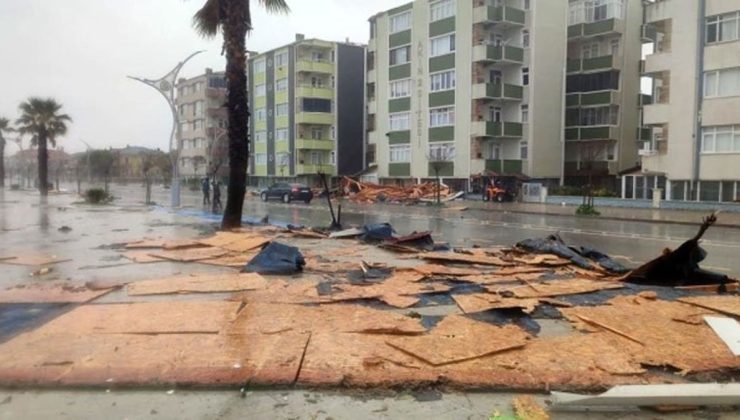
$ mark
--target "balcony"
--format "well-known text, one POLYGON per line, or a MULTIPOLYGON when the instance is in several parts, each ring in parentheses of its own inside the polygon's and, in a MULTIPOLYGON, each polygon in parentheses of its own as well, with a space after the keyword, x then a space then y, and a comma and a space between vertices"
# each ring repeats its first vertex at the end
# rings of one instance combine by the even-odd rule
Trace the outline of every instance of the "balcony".
POLYGON ((472 135, 476 137, 512 138, 518 138, 522 137, 523 127, 522 123, 516 122, 505 122, 483 121, 477 121, 472 123, 472 135))
POLYGON ((652 24, 643 24, 641 30, 641 38, 643 43, 652 43, 656 42, 658 37, 657 30, 656 26, 652 24))
POLYGON ((481 6, 475 8, 473 12, 474 19, 474 23, 495 23, 497 26, 510 27, 524 26, 525 22, 525 12, 522 10, 517 8, 504 6, 481 6))
POLYGON ((658 73, 671 70, 671 54, 668 52, 662 52, 660 53, 650 54, 645 57, 644 63, 643 74, 651 74, 658 73))
POLYGON ((320 172, 324 173, 328 175, 335 175, 335 166, 326 164, 298 164, 295 171, 296 175, 314 175, 320 172))
POLYGON ((593 71, 615 68, 615 57, 611 55, 581 59, 571 59, 567 61, 567 69, 568 73, 573 73, 593 71))
POLYGON ((310 86, 299 86, 296 91, 296 96, 301 97, 317 98, 328 99, 334 99, 334 90, 330 88, 314 87, 310 86))
POLYGON ((674 8, 684 6, 686 2, 671 0, 663 0, 658 2, 648 3, 644 6, 644 21, 647 23, 657 22, 669 19, 676 15, 674 8))
POLYGON ((331 113, 322 113, 318 112, 314 113, 310 112, 298 112, 295 117, 295 122, 298 124, 307 124, 326 125, 330 125, 334 123, 334 115, 331 113))
POLYGON ((644 157, 654 156, 658 154, 658 150, 654 147, 651 141, 643 141, 641 147, 638 151, 638 155, 644 157))
POLYGON ((320 139, 300 138, 296 138, 295 149, 312 150, 325 150, 329 151, 334 150, 334 141, 330 139, 320 139))
POLYGON ((653 103, 653 99, 651 95, 645 94, 639 94, 638 97, 638 103, 639 107, 643 107, 647 105, 651 105, 653 103))
POLYGON ((566 106, 569 107, 582 106, 603 105, 614 104, 618 103, 618 99, 617 92, 613 91, 601 91, 603 92, 585 93, 575 93, 566 95, 566 106))
POLYGON ((584 37, 591 37, 623 32, 623 28, 624 24, 622 20, 612 18, 610 19, 602 20, 594 22, 571 25, 568 28, 568 38, 572 39, 584 37))
POLYGON ((209 98, 216 99, 225 99, 226 97, 226 89, 216 88, 212 88, 208 87, 210 88, 206 88, 205 92, 207 97, 209 98))
POLYGON ((323 73, 330 74, 334 72, 334 64, 330 62, 326 61, 314 61, 304 59, 297 61, 297 71, 301 72, 318 73, 323 73))
POLYGON ((517 174, 522 173, 523 164, 523 160, 513 160, 491 159, 486 159, 485 162, 485 170, 487 171, 494 172, 500 174, 517 174))
POLYGON ((652 129, 648 127, 637 127, 636 132, 637 130, 636 137, 638 141, 647 141, 651 139, 652 139, 652 129))
POLYGON ((508 45, 504 46, 482 45, 474 46, 473 56, 474 62, 492 62, 496 65, 514 65, 523 63, 524 53, 523 48, 508 45))
POLYGON ((377 101, 373 99, 374 100, 368 100, 367 105, 367 113, 370 114, 376 114, 377 112, 377 101))
POLYGON ((482 83, 473 85, 473 99, 501 100, 520 101, 523 97, 523 87, 519 85, 500 83, 482 83))
POLYGON ((207 108, 206 112, 209 117, 216 118, 222 118, 224 119, 228 117, 228 109, 225 107, 221 107, 217 108, 207 108))
POLYGON ((611 126, 594 126, 592 127, 578 127, 566 128, 565 133, 565 137, 566 141, 581 141, 604 140, 618 140, 619 131, 617 127, 611 126))
POLYGON ((643 108, 643 124, 648 125, 658 125, 665 124, 669 122, 670 114, 670 108, 669 104, 662 103, 660 104, 654 104, 648 105, 643 108))

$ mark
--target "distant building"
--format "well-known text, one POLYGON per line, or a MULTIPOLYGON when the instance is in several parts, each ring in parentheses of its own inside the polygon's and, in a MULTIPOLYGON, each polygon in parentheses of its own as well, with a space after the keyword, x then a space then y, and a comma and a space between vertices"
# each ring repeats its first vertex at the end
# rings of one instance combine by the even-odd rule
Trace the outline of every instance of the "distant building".
POLYGON ((330 176, 353 175, 364 169, 364 65, 365 47, 349 43, 333 42, 305 38, 297 34, 295 42, 264 53, 252 56, 249 60, 249 92, 252 115, 250 127, 251 142, 249 170, 251 185, 266 185, 276 178, 291 179, 311 184, 316 183, 319 170, 330 176))
POLYGON ((178 163, 180 176, 185 178, 202 177, 211 170, 208 167, 212 160, 211 152, 218 147, 215 142, 228 142, 227 133, 228 116, 225 105, 226 101, 227 85, 224 72, 214 72, 210 69, 206 69, 204 74, 188 79, 180 79, 177 83, 176 103, 180 125, 178 132, 181 149, 178 163))
POLYGON ((125 148, 112 150, 116 157, 116 171, 115 176, 122 180, 139 180, 144 178, 144 163, 148 156, 159 153, 165 153, 157 149, 157 150, 144 147, 132 146, 126 146, 125 148))
MULTIPOLYGON (((29 148, 18 152, 13 155, 6 158, 6 175, 9 184, 16 184, 27 187, 34 187, 38 186, 38 150, 35 148, 29 148)), ((76 161, 73 156, 67 153, 61 147, 56 149, 48 149, 48 182, 54 183, 58 180, 60 181, 72 179, 71 174, 74 174, 76 167, 76 161)))

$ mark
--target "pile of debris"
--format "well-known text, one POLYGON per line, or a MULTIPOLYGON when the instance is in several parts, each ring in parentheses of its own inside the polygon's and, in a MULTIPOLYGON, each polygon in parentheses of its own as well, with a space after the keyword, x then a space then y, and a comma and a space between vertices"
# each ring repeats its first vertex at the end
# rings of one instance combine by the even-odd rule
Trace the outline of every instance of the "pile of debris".
MULTIPOLYGON (((341 184, 341 191, 350 201, 360 203, 390 202, 390 203, 413 204, 422 201, 426 201, 431 202, 436 200, 438 191, 437 184, 433 182, 428 182, 406 186, 381 185, 357 181, 347 177, 343 177, 341 184)), ((441 201, 449 201, 460 196, 461 192, 456 193, 448 186, 441 184, 439 190, 439 196, 441 201)))

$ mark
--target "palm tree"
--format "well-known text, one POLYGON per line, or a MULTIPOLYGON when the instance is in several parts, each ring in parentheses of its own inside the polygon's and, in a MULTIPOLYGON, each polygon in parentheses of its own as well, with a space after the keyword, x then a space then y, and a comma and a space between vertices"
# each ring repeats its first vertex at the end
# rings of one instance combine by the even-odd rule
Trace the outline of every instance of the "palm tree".
MULTIPOLYGON (((226 58, 226 73, 228 92, 227 108, 228 112, 229 159, 229 178, 227 190, 227 200, 221 225, 222 229, 229 229, 241 226, 243 203, 246 187, 246 176, 248 160, 248 120, 250 115, 248 105, 246 67, 246 35, 252 28, 250 0, 207 0, 202 8, 195 14, 193 21, 196 31, 205 37, 214 37, 220 29, 223 34, 223 48, 226 58)), ((268 12, 287 13, 289 8, 285 0, 257 0, 268 12)))
POLYGON ((6 118, 0 118, 0 189, 4 188, 5 177, 4 158, 4 150, 6 143, 4 136, 4 134, 9 133, 14 131, 10 125, 10 121, 6 118))
POLYGON ((46 196, 48 192, 48 143, 55 147, 57 137, 67 133, 67 123, 72 121, 68 115, 59 113, 62 106, 51 98, 32 97, 19 105, 21 115, 16 122, 18 133, 31 135, 31 144, 38 146, 38 163, 39 189, 42 196, 46 196))

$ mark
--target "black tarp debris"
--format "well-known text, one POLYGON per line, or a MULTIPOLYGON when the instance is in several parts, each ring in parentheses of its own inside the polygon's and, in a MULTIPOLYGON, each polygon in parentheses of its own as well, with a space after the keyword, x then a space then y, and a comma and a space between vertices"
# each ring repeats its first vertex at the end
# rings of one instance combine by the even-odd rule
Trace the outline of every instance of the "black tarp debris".
POLYGON ((388 223, 378 223, 376 224, 368 224, 362 227, 364 233, 360 235, 360 239, 366 242, 378 242, 387 240, 392 238, 395 231, 392 226, 388 223))
POLYGON ((261 250, 242 270, 242 272, 252 272, 262 274, 291 274, 301 272, 306 263, 304 257, 297 248, 277 242, 271 242, 261 250))
POLYGON ((516 246, 530 252, 537 253, 547 253, 556 255, 569 260, 580 267, 586 269, 591 269, 592 265, 589 260, 581 255, 565 244, 561 237, 555 233, 544 238, 536 238, 523 240, 516 244, 516 246))

